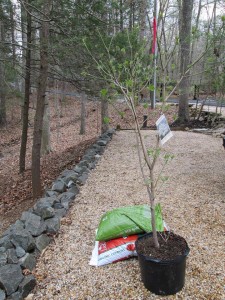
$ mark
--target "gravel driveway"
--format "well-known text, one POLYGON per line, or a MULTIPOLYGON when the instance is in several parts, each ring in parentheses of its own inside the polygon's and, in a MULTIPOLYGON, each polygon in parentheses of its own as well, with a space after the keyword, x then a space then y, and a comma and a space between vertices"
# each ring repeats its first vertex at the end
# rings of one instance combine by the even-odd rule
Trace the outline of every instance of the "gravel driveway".
MULTIPOLYGON (((164 174, 169 176, 169 181, 163 187, 158 195, 158 200, 162 204, 164 218, 168 225, 177 233, 185 237, 191 249, 187 262, 186 283, 182 291, 175 296, 162 297, 154 295, 145 289, 141 281, 137 258, 101 267, 89 267, 89 262, 94 243, 95 230, 103 213, 116 207, 130 205, 148 203, 147 195, 140 173, 134 131, 122 131, 116 133, 107 148, 96 169, 92 171, 87 182, 83 187, 67 217, 63 219, 59 235, 55 240, 42 254, 36 269, 38 284, 33 295, 27 296, 31 299, 90 300, 118 300, 177 299, 193 300, 204 299, 225 299, 224 288, 224 263, 225 259, 224 250, 224 214, 225 180, 225 152, 222 147, 221 139, 206 135, 188 132, 174 132, 174 136, 165 144, 164 149, 175 155, 164 174)), ((155 131, 143 131, 146 143, 150 144, 154 139, 155 131)))

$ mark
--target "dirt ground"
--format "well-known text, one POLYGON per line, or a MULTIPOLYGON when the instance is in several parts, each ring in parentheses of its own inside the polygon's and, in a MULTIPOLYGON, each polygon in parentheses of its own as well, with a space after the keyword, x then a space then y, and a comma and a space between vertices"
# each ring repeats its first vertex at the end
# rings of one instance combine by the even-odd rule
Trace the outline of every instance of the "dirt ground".
MULTIPOLYGON (((50 154, 44 156, 42 159, 41 175, 43 187, 43 193, 59 175, 62 171, 73 166, 78 163, 86 149, 90 146, 101 133, 101 105, 99 101, 88 101, 86 108, 86 131, 84 135, 80 135, 80 113, 81 109, 80 100, 66 95, 63 100, 50 97, 51 150, 50 154)), ((17 220, 23 211, 28 209, 33 206, 37 199, 32 199, 31 178, 31 158, 33 127, 33 120, 35 112, 34 101, 31 101, 31 105, 29 113, 29 125, 26 162, 26 170, 23 174, 19 174, 19 160, 21 129, 21 107, 18 102, 8 109, 7 126, 0 128, 0 234, 11 224, 17 220)), ((128 130, 134 128, 133 117, 124 103, 117 103, 109 108, 110 121, 109 126, 113 128, 128 130)), ((140 123, 143 122, 143 115, 149 115, 147 123, 148 128, 154 128, 156 121, 162 112, 161 105, 157 106, 156 110, 146 109, 141 105, 137 107, 137 113, 140 123)), ((170 105, 165 114, 169 123, 172 124, 177 114, 178 106, 170 105)), ((205 125, 196 122, 195 126, 200 127, 205 125)))
MULTIPOLYGON (((57 105, 54 98, 50 97, 51 146, 52 152, 42 158, 42 163, 41 174, 43 186, 43 193, 65 168, 69 168, 79 162, 85 150, 94 142, 95 138, 101 134, 101 129, 100 102, 96 101, 88 101, 86 108, 86 132, 83 136, 79 134, 80 128, 80 115, 81 107, 79 99, 67 96, 57 105)), ((20 110, 21 108, 19 104, 14 104, 8 111, 8 121, 6 127, 0 128, 0 234, 11 224, 19 218, 23 211, 28 209, 33 206, 37 199, 32 199, 31 178, 31 158, 33 127, 33 120, 35 111, 33 105, 30 109, 29 127, 27 148, 26 167, 24 174, 18 174, 21 130, 20 110)), ((124 129, 129 129, 134 128, 131 114, 124 104, 121 103, 116 105, 116 109, 110 106, 110 127, 124 129), (119 115, 118 111, 123 113, 119 115)), ((153 126, 160 115, 161 106, 155 112, 150 109, 144 109, 141 105, 137 108, 138 116, 142 122, 144 114, 149 114, 148 126, 153 126)), ((172 106, 166 113, 169 123, 173 122, 174 117, 178 108, 172 106)))

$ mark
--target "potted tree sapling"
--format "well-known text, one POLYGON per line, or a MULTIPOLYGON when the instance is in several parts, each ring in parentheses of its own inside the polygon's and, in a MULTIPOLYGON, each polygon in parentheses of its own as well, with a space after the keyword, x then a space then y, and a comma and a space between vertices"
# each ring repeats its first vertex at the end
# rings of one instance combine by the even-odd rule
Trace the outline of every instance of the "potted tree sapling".
POLYGON ((156 139, 153 147, 147 148, 141 129, 143 125, 143 120, 139 121, 136 109, 140 93, 145 89, 153 90, 153 87, 149 84, 149 80, 152 70, 152 58, 146 52, 146 48, 144 43, 141 44, 135 36, 128 33, 121 38, 122 32, 119 36, 115 36, 109 40, 100 35, 104 51, 99 58, 96 58, 85 40, 84 43, 89 54, 96 64, 99 76, 107 83, 103 94, 110 99, 114 96, 122 95, 127 106, 132 113, 135 127, 139 160, 144 183, 146 187, 149 198, 151 217, 152 232, 139 237, 136 243, 136 249, 140 266, 142 281, 147 289, 156 294, 164 295, 175 294, 183 288, 185 279, 185 274, 186 258, 189 252, 189 248, 184 238, 170 231, 162 232, 157 232, 156 228, 155 211, 156 194, 159 184, 166 181, 168 177, 162 176, 164 169, 167 164, 174 156, 163 151, 162 150, 161 142, 170 132, 164 116, 162 116, 163 108, 159 113, 160 118, 157 124, 161 132, 156 135, 156 139), (156 164, 159 160, 159 157, 163 157, 163 163, 161 167, 161 171, 157 173, 155 169, 156 164))

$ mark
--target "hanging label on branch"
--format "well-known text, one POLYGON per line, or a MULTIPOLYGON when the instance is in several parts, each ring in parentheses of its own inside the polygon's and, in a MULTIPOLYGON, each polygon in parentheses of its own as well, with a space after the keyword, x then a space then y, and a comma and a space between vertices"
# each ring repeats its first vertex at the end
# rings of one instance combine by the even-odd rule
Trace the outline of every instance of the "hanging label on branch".
POLYGON ((173 135, 171 131, 166 118, 165 115, 162 115, 156 122, 157 129, 159 133, 159 137, 162 145, 170 139, 173 135))

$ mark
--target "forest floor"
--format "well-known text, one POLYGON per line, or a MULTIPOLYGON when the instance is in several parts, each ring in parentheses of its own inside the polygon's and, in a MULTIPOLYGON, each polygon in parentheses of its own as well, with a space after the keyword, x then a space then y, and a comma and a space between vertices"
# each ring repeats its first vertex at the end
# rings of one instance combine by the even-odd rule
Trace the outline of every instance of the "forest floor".
MULTIPOLYGON (((64 170, 70 168, 80 161, 85 151, 95 140, 101 133, 100 103, 97 101, 88 101, 86 108, 86 133, 80 136, 80 101, 71 97, 67 97, 62 101, 54 99, 50 97, 51 146, 51 152, 43 157, 41 163, 41 175, 43 186, 43 193, 59 175, 64 170)), ((27 148, 26 165, 26 170, 23 174, 19 174, 19 159, 21 135, 20 105, 14 105, 9 109, 7 126, 0 129, 0 135, 1 139, 0 146, 0 234, 11 224, 15 222, 20 216, 22 212, 32 207, 37 200, 32 198, 31 177, 31 160, 33 125, 33 120, 35 111, 34 107, 30 109, 30 117, 27 148)), ((116 103, 116 109, 110 106, 110 127, 128 130, 134 128, 132 117, 129 111, 123 103, 116 103)), ((154 110, 144 108, 141 104, 137 109, 138 116, 141 122, 143 119, 143 115, 148 115, 148 127, 153 128, 161 112, 161 105, 154 110)), ((177 114, 177 106, 171 105, 165 113, 169 123, 172 124, 177 114)))

